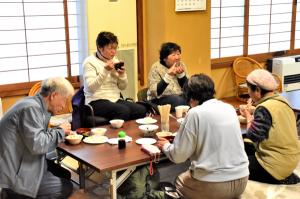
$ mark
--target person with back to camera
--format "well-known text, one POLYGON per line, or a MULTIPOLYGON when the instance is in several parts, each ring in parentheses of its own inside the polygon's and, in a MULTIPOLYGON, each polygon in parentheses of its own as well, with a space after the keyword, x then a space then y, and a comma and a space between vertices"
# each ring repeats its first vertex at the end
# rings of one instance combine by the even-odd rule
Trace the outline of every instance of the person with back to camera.
POLYGON ((177 191, 182 198, 197 199, 228 199, 239 198, 246 188, 249 173, 247 156, 245 152, 238 118, 234 107, 228 104, 214 98, 215 91, 214 88, 214 83, 211 78, 204 74, 192 75, 184 87, 183 92, 191 107, 171 145, 168 140, 161 138, 157 145, 170 160, 176 163, 183 162, 190 158, 191 164, 189 170, 179 175, 176 180, 175 184, 177 191))
POLYGON ((112 32, 100 32, 96 40, 97 52, 86 58, 83 64, 83 77, 84 83, 85 103, 92 106, 96 115, 104 117, 109 120, 114 119, 119 119, 130 120, 145 117, 147 109, 142 105, 121 99, 121 90, 123 90, 127 87, 128 81, 124 63, 120 62, 115 56, 117 51, 118 43, 117 37, 112 32))
POLYGON ((57 77, 44 80, 41 85, 41 91, 36 95, 31 97, 27 97, 21 100, 11 107, 4 115, 0 122, 0 186, 9 198, 15 199, 38 198, 66 198, 71 195, 73 188, 72 182, 70 180, 70 173, 64 169, 60 169, 54 168, 52 164, 46 158, 46 154, 51 151, 55 150, 58 144, 64 141, 65 135, 69 135, 71 127, 69 123, 63 123, 58 127, 48 128, 51 115, 55 115, 61 112, 65 107, 67 101, 74 95, 74 90, 69 81, 62 77, 57 77), (57 176, 69 176, 65 178, 57 176), (67 172, 65 175, 61 172, 67 172))
POLYGON ((299 177, 292 173, 297 166, 300 156, 300 148, 297 133, 295 114, 285 98, 274 92, 277 87, 277 82, 269 71, 262 69, 258 69, 253 71, 247 76, 246 80, 250 97, 256 106, 253 117, 248 109, 241 110, 242 114, 247 118, 247 133, 243 136, 249 139, 256 144, 250 145, 245 143, 246 149, 250 164, 249 165, 250 174, 249 179, 262 182, 276 184, 294 184, 300 182, 299 177))
POLYGON ((181 60, 181 47, 175 43, 168 42, 162 44, 160 51, 160 60, 154 63, 151 68, 148 77, 148 85, 149 87, 147 95, 147 99, 153 103, 158 105, 171 104, 171 110, 174 111, 175 107, 179 105, 186 105, 186 101, 184 97, 182 92, 182 88, 185 83, 188 79, 187 76, 186 67, 181 60))

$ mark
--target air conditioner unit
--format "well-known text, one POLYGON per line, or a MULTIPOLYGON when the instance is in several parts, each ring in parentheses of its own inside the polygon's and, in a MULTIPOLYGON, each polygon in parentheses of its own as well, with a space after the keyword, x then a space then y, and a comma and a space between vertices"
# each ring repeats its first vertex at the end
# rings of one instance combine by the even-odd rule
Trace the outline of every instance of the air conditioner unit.
POLYGON ((287 91, 296 90, 300 89, 300 62, 297 62, 299 57, 300 56, 289 56, 291 57, 287 57, 275 58, 273 59, 272 68, 272 72, 280 76, 282 80, 282 85, 283 91, 287 91))

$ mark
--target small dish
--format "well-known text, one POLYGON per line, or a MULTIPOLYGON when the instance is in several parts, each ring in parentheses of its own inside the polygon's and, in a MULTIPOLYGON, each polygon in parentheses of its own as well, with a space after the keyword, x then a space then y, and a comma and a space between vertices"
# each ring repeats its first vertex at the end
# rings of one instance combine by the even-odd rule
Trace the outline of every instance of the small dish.
POLYGON ((136 143, 141 145, 146 144, 151 144, 149 145, 154 144, 157 142, 155 139, 151 138, 140 138, 136 140, 136 143))
POLYGON ((147 124, 145 125, 140 125, 139 128, 143 133, 144 136, 147 137, 151 137, 155 135, 154 133, 156 132, 159 127, 158 125, 152 124, 147 124))
POLYGON ((92 135, 97 135, 101 136, 105 135, 105 134, 107 130, 108 129, 100 127, 98 128, 93 128, 91 129, 92 135))
POLYGON ((89 136, 91 129, 89 128, 78 128, 77 130, 76 128, 76 133, 79 134, 80 134, 86 137, 87 136, 89 136))
POLYGON ((108 141, 108 137, 104 136, 95 135, 88 137, 87 137, 83 139, 83 142, 89 144, 99 144, 106 143, 108 141))
POLYGON ((166 139, 171 143, 173 143, 173 142, 175 138, 175 136, 173 135, 169 135, 171 136, 168 136, 162 137, 166 139))
MULTIPOLYGON (((114 145, 118 144, 118 140, 121 138, 110 138, 110 140, 109 138, 107 142, 110 144, 114 145)), ((126 142, 131 142, 132 140, 132 138, 128 136, 126 136, 125 139, 126 142)))
POLYGON ((138 119, 135 121, 139 124, 153 124, 157 122, 157 120, 152 118, 153 117, 146 117, 144 118, 138 119))
POLYGON ((242 124, 247 124, 247 120, 244 116, 240 115, 238 115, 239 122, 242 124))
POLYGON ((177 122, 181 124, 184 120, 186 118, 181 118, 177 119, 177 122))
POLYGON ((114 119, 109 121, 113 128, 121 128, 123 126, 124 120, 122 119, 114 119))
POLYGON ((162 131, 157 133, 156 132, 156 136, 159 138, 163 138, 167 136, 173 136, 172 132, 168 132, 162 131))
POLYGON ((67 141, 69 143, 73 145, 79 144, 81 141, 83 137, 83 135, 76 134, 72 134, 72 135, 65 136, 67 137, 65 138, 67 141))

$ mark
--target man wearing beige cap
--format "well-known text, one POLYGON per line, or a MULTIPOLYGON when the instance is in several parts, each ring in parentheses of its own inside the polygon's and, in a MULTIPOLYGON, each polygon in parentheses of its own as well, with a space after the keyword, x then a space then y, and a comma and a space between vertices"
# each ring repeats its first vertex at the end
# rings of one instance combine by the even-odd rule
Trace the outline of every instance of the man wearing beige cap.
POLYGON ((295 115, 288 102, 280 95, 274 92, 277 87, 277 83, 270 72, 262 69, 258 69, 251 72, 247 77, 248 92, 252 100, 256 106, 253 116, 250 113, 248 109, 242 110, 242 114, 246 116, 247 122, 247 132, 244 137, 251 139, 255 146, 255 150, 247 150, 250 145, 246 145, 246 151, 249 159, 249 168, 250 174, 249 179, 262 182, 276 184, 295 184, 300 182, 299 177, 292 173, 299 161, 300 155, 300 148, 297 133, 296 122, 295 115))

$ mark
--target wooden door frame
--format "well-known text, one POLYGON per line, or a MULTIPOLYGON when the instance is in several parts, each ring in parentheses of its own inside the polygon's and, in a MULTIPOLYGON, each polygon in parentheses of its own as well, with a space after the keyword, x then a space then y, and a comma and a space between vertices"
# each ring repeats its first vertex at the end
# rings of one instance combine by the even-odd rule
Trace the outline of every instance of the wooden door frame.
POLYGON ((139 81, 141 86, 144 86, 145 82, 144 77, 144 49, 143 24, 143 0, 136 0, 136 9, 137 27, 137 53, 138 71, 138 81, 139 81))

